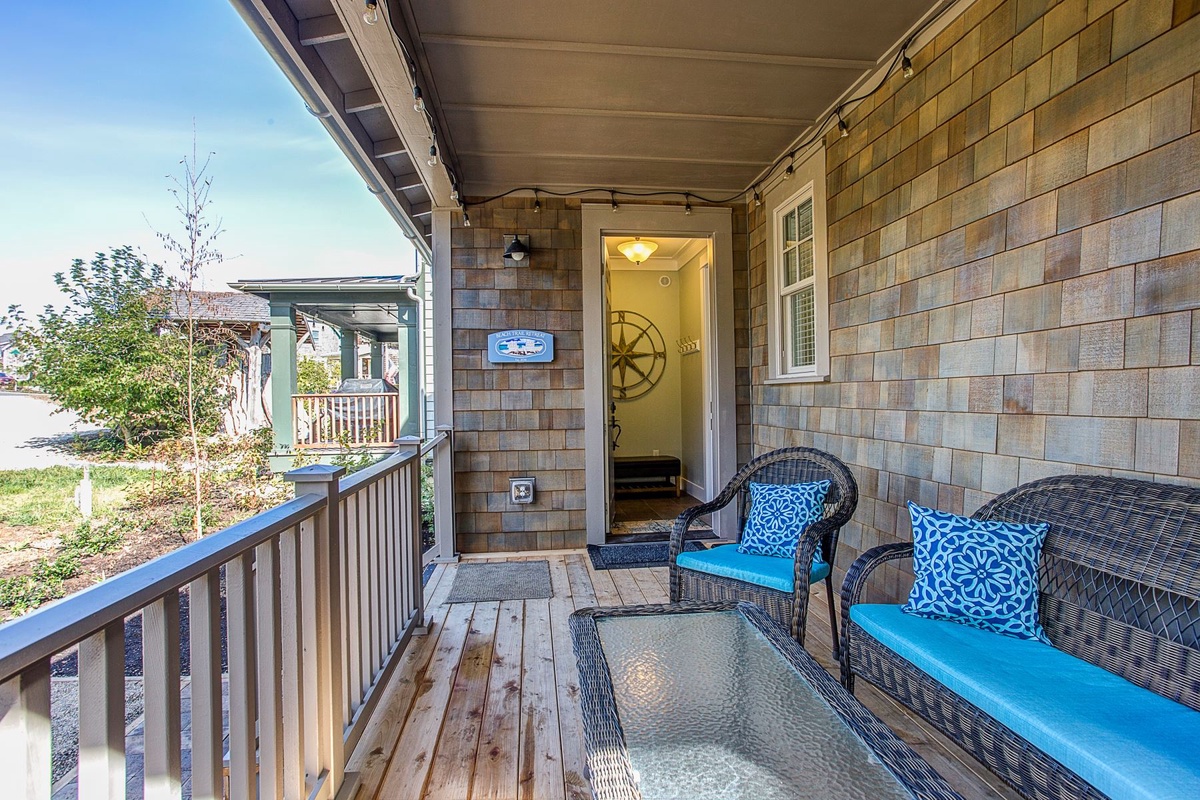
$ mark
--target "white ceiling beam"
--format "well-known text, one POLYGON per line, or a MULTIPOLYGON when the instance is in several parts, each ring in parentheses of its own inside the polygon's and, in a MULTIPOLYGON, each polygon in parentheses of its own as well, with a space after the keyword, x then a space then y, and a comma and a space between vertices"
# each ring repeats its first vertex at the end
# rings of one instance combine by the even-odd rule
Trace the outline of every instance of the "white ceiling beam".
POLYGON ((348 35, 337 14, 332 14, 298 21, 298 30, 300 43, 305 46, 312 46, 347 39, 348 35))
POLYGON ((375 109, 382 108, 383 104, 377 92, 372 87, 361 90, 349 92, 344 95, 344 103, 345 111, 349 113, 360 113, 375 109))
POLYGON ((422 33, 421 38, 425 44, 494 48, 517 50, 581 53, 640 58, 644 57, 759 64, 796 67, 861 71, 874 68, 877 64, 874 60, 851 59, 721 51, 714 50, 600 43, 572 42, 422 33))
POLYGON ((414 217, 427 217, 431 216, 432 210, 431 204, 427 202, 423 203, 417 203, 412 205, 412 213, 414 217))
POLYGON ((730 115, 684 112, 650 111, 623 109, 608 109, 554 106, 538 106, 446 103, 442 105, 445 112, 469 112, 575 116, 711 122, 738 124, 768 125, 793 128, 798 126, 806 127, 815 123, 814 119, 782 117, 730 115))
POLYGON ((388 138, 374 143, 374 158, 382 158, 405 154, 407 151, 405 144, 400 138, 388 138))
POLYGON ((400 175, 395 177, 395 187, 396 191, 401 192, 422 188, 424 185, 419 174, 415 172, 400 175))
POLYGON ((708 159, 689 157, 643 156, 624 154, 617 155, 602 153, 547 152, 472 150, 459 150, 459 156, 471 156, 484 158, 545 160, 554 159, 588 161, 669 163, 761 167, 768 163, 763 160, 708 159))

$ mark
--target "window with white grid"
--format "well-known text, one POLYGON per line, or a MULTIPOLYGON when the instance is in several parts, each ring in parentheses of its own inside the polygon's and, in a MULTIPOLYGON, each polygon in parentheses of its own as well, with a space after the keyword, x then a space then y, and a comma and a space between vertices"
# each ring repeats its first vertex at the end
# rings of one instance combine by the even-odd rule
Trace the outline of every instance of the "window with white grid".
POLYGON ((814 245, 813 193, 811 184, 794 199, 777 210, 775 214, 776 243, 774 249, 777 293, 775 315, 778 331, 774 338, 778 351, 778 374, 783 375, 815 375, 817 370, 818 346, 818 323, 814 245))

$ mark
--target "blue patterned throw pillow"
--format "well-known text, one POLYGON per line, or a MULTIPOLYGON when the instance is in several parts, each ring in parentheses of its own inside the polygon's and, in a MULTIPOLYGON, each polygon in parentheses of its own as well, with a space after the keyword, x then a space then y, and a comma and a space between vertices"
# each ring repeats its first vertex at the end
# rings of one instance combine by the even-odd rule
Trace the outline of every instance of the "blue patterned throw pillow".
POLYGON ((751 506, 737 551, 744 554, 772 556, 793 559, 795 555, 801 533, 811 524, 824 516, 824 500, 831 483, 828 479, 816 482, 797 484, 768 484, 750 483, 751 506))
POLYGON ((1038 567, 1042 546, 1049 528, 1047 523, 1025 524, 976 520, 922 507, 908 502, 913 531, 915 582, 903 611, 918 616, 952 621, 1017 638, 1048 642, 1038 618, 1038 567))

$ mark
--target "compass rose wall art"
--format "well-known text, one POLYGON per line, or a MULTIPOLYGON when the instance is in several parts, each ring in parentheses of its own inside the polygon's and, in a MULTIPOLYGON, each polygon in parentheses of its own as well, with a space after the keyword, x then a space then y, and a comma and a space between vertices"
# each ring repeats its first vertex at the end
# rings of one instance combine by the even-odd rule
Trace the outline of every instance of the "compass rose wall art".
POLYGON ((649 392, 661 379, 665 370, 666 358, 665 342, 657 327, 647 317, 632 311, 620 310, 611 312, 611 359, 613 398, 617 400, 632 400, 649 392))

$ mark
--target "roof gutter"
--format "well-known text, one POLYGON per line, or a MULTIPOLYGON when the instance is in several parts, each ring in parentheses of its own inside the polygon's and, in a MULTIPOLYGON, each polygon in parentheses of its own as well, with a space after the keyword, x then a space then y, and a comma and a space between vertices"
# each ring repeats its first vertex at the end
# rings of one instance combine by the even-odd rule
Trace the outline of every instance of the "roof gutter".
POLYGON ((231 4, 298 92, 312 114, 320 119, 323 125, 366 183, 369 191, 377 196, 411 242, 416 250, 428 259, 432 259, 432 249, 418 227, 397 201, 396 197, 377 172, 374 165, 362 157, 352 139, 333 118, 335 112, 327 107, 319 92, 281 44, 254 0, 230 0, 231 4))

